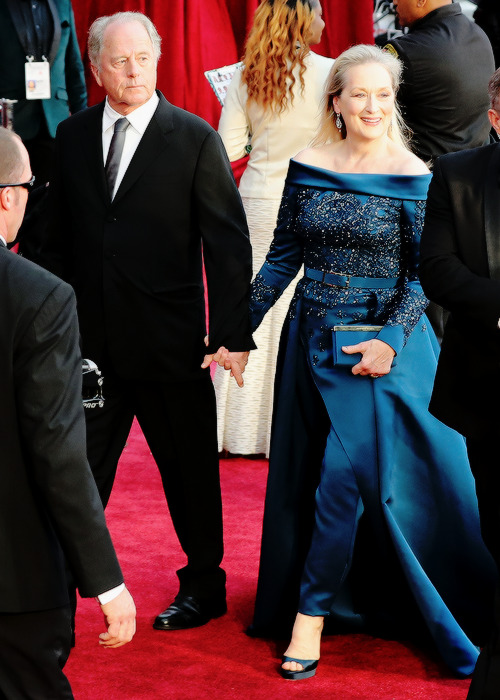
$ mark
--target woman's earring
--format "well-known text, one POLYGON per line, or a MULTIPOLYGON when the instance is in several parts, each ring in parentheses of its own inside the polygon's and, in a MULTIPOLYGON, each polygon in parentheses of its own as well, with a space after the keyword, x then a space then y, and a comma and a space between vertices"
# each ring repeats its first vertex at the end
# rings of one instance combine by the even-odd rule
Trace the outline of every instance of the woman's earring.
POLYGON ((342 127, 342 122, 340 118, 340 113, 337 113, 337 115, 335 123, 338 130, 341 131, 342 127))

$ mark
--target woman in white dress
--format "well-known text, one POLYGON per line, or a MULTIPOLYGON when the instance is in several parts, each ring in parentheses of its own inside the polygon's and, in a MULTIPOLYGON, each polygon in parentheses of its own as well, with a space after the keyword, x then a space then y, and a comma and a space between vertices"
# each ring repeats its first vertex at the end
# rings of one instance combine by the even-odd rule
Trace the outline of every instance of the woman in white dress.
MULTIPOLYGON (((249 161, 239 186, 247 217, 253 253, 254 274, 261 268, 271 242, 290 158, 308 145, 315 135, 319 121, 320 102, 333 60, 313 53, 309 47, 320 42, 324 25, 320 0, 264 0, 257 9, 247 42, 242 66, 237 70, 228 90, 219 125, 219 131, 231 162, 242 158, 251 145, 249 161)), ((217 367, 214 378, 218 410, 218 448, 234 454, 269 454, 269 448, 275 366, 281 328, 295 287, 291 284, 254 335, 258 350, 253 352, 246 370, 244 386, 241 390, 221 367, 217 367)))

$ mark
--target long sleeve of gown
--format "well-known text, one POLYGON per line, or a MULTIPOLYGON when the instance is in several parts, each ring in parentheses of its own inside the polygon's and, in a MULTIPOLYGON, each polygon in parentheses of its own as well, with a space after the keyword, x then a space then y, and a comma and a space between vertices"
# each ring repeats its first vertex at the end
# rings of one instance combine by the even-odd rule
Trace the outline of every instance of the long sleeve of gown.
POLYGON ((252 333, 259 326, 267 312, 276 302, 286 288, 296 276, 303 262, 303 242, 297 231, 296 222, 296 187, 285 184, 273 240, 263 265, 257 274, 252 284, 250 306, 252 333))
POLYGON ((401 219, 402 256, 404 276, 382 331, 378 334, 378 338, 387 343, 398 353, 404 346, 413 329, 425 311, 428 301, 423 292, 418 276, 419 248, 425 212, 425 200, 405 200, 402 202, 401 219))

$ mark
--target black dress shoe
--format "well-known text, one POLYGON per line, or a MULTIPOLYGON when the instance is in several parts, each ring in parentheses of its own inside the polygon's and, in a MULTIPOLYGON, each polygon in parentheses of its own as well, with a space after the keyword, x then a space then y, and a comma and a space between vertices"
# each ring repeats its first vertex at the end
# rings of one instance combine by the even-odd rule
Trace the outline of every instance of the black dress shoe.
POLYGON ((202 601, 195 597, 178 594, 172 604, 163 612, 157 616, 153 624, 154 628, 160 630, 178 630, 194 628, 205 624, 212 619, 224 615, 227 611, 227 606, 224 598, 219 598, 213 601, 202 601))

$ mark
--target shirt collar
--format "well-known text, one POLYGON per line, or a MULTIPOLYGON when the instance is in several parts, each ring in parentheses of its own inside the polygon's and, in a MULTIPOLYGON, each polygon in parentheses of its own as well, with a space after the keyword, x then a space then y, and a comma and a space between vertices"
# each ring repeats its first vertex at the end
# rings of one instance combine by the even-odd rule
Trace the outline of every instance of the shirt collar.
POLYGON ((0 244, 1 246, 2 242, 5 247, 7 246, 7 242, 5 238, 0 233, 0 244))
MULTIPOLYGON (((134 110, 126 116, 132 127, 142 135, 145 131, 159 103, 159 98, 156 91, 147 102, 134 110)), ((106 97, 103 115, 103 132, 106 132, 116 121, 125 115, 120 114, 109 105, 108 97, 106 97)))

